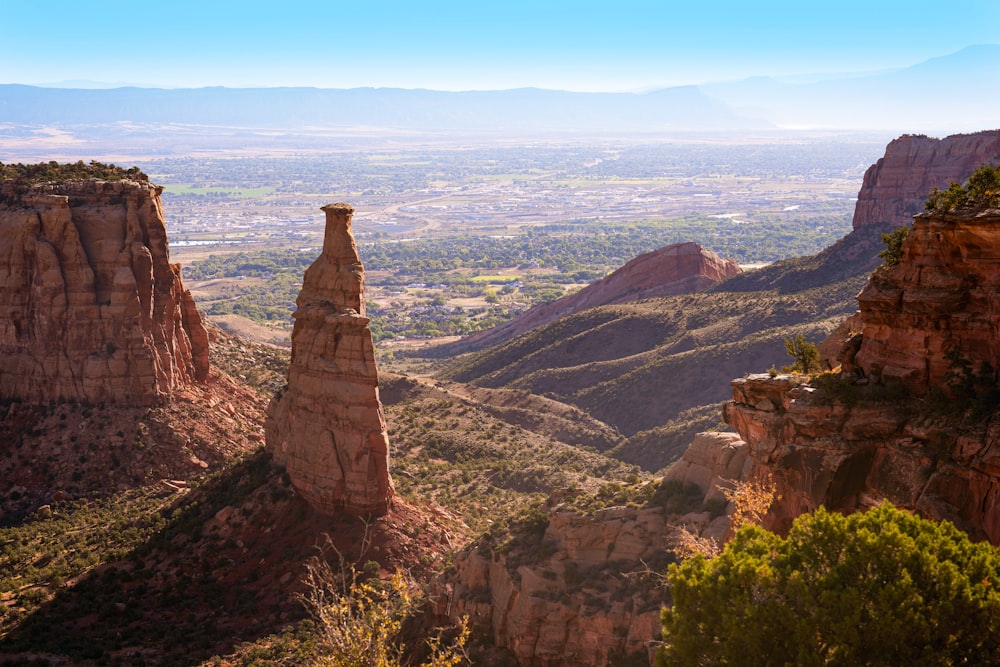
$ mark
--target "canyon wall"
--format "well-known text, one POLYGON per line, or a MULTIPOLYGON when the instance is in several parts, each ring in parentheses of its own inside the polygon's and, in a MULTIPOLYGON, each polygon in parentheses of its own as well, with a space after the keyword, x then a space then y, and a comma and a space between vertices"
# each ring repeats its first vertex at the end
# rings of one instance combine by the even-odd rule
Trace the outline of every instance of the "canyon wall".
POLYGON ((453 572, 447 578, 446 608, 438 610, 455 621, 466 615, 474 625, 488 630, 494 642, 511 650, 521 665, 535 667, 597 667, 613 663, 616 657, 632 664, 652 660, 660 633, 660 609, 668 597, 660 579, 672 557, 669 553, 679 525, 720 542, 725 538, 730 523, 726 513, 732 510, 721 492, 749 471, 748 449, 736 434, 702 433, 695 438, 684 459, 672 467, 661 483, 651 482, 654 497, 645 503, 627 502, 594 510, 576 507, 571 500, 547 507, 543 533, 519 527, 516 538, 502 548, 483 545, 456 554, 453 572))
POLYGON ((646 566, 665 567, 664 558, 671 530, 662 508, 617 507, 600 510, 592 515, 555 507, 548 516, 548 524, 539 543, 509 553, 471 549, 456 555, 454 575, 450 577, 447 613, 454 621, 467 616, 472 625, 486 629, 496 644, 510 649, 521 666, 539 667, 608 665, 610 656, 638 655, 651 657, 654 641, 660 634, 661 595, 652 584, 637 586, 635 580, 645 572, 646 566))
POLYGON ((191 296, 183 287, 179 265, 169 263, 168 245, 160 196, 163 189, 144 180, 105 181, 95 179, 27 186, 11 179, 0 184, 0 301, 0 397, 31 402, 70 401, 131 406, 151 405, 177 388, 206 379, 208 372, 208 338, 191 296))
POLYGON ((753 375, 734 381, 733 401, 724 408, 724 417, 747 443, 752 467, 747 479, 772 479, 778 496, 763 525, 778 532, 787 531, 795 517, 823 506, 834 511, 851 512, 867 508, 885 500, 934 520, 948 519, 974 537, 1000 545, 1000 423, 991 421, 983 427, 959 428, 955 423, 919 413, 919 406, 904 402, 832 400, 818 388, 804 384, 801 376, 753 375))
POLYGON ((923 213, 915 218, 898 264, 878 268, 858 297, 864 338, 853 362, 866 376, 877 382, 900 382, 921 394, 933 385, 942 386, 952 363, 946 353, 953 348, 977 371, 984 362, 996 368, 1000 356, 1000 211, 986 211, 966 214, 923 213))
POLYGON ((306 271, 297 301, 287 388, 277 394, 269 406, 266 427, 267 447, 277 464, 284 466, 298 492, 318 511, 331 514, 341 511, 362 515, 387 513, 394 491, 389 475, 389 443, 379 391, 372 336, 365 310, 363 266, 350 228, 354 209, 343 203, 325 206, 326 224, 323 252, 306 271))
POLYGON ((885 500, 933 519, 949 519, 974 536, 1000 545, 1000 423, 994 414, 970 418, 968 400, 954 394, 947 380, 959 357, 974 374, 984 362, 991 368, 979 380, 995 387, 1000 338, 1000 210, 961 214, 926 213, 916 216, 898 265, 878 268, 858 298, 862 308, 854 323, 862 330, 860 341, 854 335, 843 356, 851 372, 806 383, 807 377, 754 375, 732 381, 734 399, 724 407, 724 418, 748 445, 753 468, 749 476, 773 478, 780 496, 768 516, 766 526, 783 532, 795 517, 820 507, 848 512, 885 500), (936 387, 938 407, 924 396, 936 387))
POLYGON ((867 170, 857 200, 853 221, 854 229, 869 224, 888 223, 896 226, 909 225, 914 215, 923 211, 925 198, 933 188, 946 189, 952 181, 963 182, 979 165, 1000 163, 1000 129, 969 134, 959 134, 940 139, 919 135, 903 135, 888 144, 885 155, 867 170))

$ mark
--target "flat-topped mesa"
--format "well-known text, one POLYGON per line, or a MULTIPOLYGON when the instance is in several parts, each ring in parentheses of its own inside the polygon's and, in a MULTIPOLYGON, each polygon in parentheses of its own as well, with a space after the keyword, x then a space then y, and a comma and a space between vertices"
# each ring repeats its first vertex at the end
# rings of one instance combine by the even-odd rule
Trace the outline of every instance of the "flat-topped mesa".
POLYGON ((296 489, 313 508, 328 515, 342 511, 360 515, 382 515, 388 511, 394 492, 389 473, 389 450, 387 430, 380 400, 372 336, 368 318, 364 316, 364 271, 351 230, 352 206, 340 203, 324 206, 326 225, 323 252, 306 271, 297 301, 287 388, 274 397, 269 407, 266 428, 267 447, 277 464, 285 467, 296 489))
POLYGON ((867 225, 885 223, 900 226, 909 224, 914 215, 921 212, 928 193, 934 188, 947 189, 951 182, 963 182, 979 165, 995 163, 1000 159, 1000 129, 969 134, 960 134, 938 139, 920 135, 904 135, 889 143, 884 156, 866 171, 856 204, 853 222, 854 229, 867 225))
POLYGON ((0 276, 4 288, 0 293, 0 397, 32 402, 75 401, 130 406, 152 405, 175 389, 208 377, 208 338, 190 294, 182 285, 179 265, 169 263, 168 244, 160 196, 162 189, 143 179, 110 181, 90 179, 30 185, 13 179, 0 182, 0 276))

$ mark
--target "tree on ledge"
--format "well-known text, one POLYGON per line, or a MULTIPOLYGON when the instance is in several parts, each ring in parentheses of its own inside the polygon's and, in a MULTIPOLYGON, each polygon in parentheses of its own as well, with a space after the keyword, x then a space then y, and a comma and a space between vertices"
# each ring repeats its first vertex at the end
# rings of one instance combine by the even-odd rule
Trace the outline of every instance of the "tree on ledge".
POLYGON ((786 353, 794 360, 791 365, 782 367, 782 371, 796 373, 807 374, 821 370, 820 354, 816 345, 806 340, 803 334, 799 334, 793 339, 784 339, 786 353))
POLYGON ((940 213, 946 213, 952 211, 973 211, 1000 206, 1000 168, 990 165, 985 165, 976 169, 966 182, 964 187, 957 182, 952 182, 947 190, 941 191, 936 188, 931 191, 925 204, 925 210, 940 213))

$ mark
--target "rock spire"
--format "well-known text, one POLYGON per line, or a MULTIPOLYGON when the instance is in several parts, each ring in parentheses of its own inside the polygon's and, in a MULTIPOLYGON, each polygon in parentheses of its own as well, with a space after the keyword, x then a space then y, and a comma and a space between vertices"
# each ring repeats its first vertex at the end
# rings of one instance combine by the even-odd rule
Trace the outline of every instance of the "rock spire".
POLYGON ((372 336, 364 309, 364 271, 351 230, 353 207, 339 202, 322 207, 326 215, 326 228, 322 253, 305 272, 303 286, 297 300, 287 387, 270 402, 266 427, 267 445, 278 465, 284 465, 296 489, 316 510, 329 514, 344 511, 356 514, 386 514, 394 492, 389 473, 388 437, 379 392, 372 336))
POLYGON ((130 406, 150 406, 177 388, 208 377, 208 338, 190 293, 183 288, 179 264, 170 264, 160 188, 144 180, 107 181, 93 179, 29 185, 11 179, 0 183, 0 345, 0 397, 38 403, 62 400, 130 406))

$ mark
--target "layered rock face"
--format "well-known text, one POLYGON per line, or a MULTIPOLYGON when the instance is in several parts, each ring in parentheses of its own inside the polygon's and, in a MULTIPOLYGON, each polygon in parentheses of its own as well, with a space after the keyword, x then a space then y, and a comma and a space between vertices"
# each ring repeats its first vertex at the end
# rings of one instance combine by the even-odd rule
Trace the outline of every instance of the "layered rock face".
POLYGON ((889 143, 885 155, 867 170, 857 200, 853 223, 855 229, 868 224, 887 223, 897 226, 909 224, 913 216, 923 210, 923 203, 932 188, 946 189, 952 181, 962 182, 978 167, 984 164, 1000 162, 1000 129, 970 134, 963 134, 937 139, 921 135, 905 135, 889 143))
POLYGON ((364 271, 351 230, 353 208, 343 203, 325 206, 326 226, 322 255, 306 270, 303 285, 297 301, 287 388, 270 402, 266 427, 267 446, 277 464, 284 466, 297 490, 316 510, 330 514, 342 511, 363 515, 387 513, 394 492, 389 475, 388 437, 378 387, 378 379, 369 320, 365 315, 364 271))
POLYGON ((147 407, 175 389, 208 377, 208 338, 190 294, 183 288, 179 265, 169 263, 167 239, 160 197, 162 189, 143 180, 87 181, 28 186, 5 180, 0 187, 0 277, 4 288, 0 293, 0 396, 31 402, 71 401, 147 407))
POLYGON ((652 655, 654 639, 660 635, 660 598, 646 586, 642 592, 628 592, 622 582, 645 569, 644 563, 663 567, 671 529, 661 508, 614 507, 586 516, 571 510, 553 510, 540 546, 527 556, 532 562, 516 563, 507 555, 493 554, 489 557, 473 549, 456 556, 447 610, 453 620, 467 616, 473 625, 488 628, 495 643, 512 651, 520 665, 542 667, 607 665, 612 654, 652 655))
POLYGON ((786 532, 794 518, 822 506, 842 512, 856 511, 886 500, 934 520, 948 519, 975 537, 1000 545, 1000 424, 994 422, 984 429, 959 432, 939 422, 914 415, 891 404, 862 402, 853 405, 820 399, 817 389, 803 384, 801 377, 754 375, 733 382, 733 401, 724 407, 724 419, 737 429, 748 446, 752 468, 747 478, 769 478, 775 483, 778 498, 765 520, 765 528, 786 532))
POLYGON ((853 319, 863 336, 852 336, 841 358, 853 371, 839 380, 840 395, 835 391, 805 384, 800 376, 754 375, 733 381, 733 400, 724 407, 724 417, 748 444, 753 475, 773 478, 780 497, 769 514, 766 527, 785 531, 795 517, 823 505, 832 510, 853 511, 885 499, 934 519, 949 519, 975 536, 1000 542, 1000 423, 966 424, 925 414, 911 396, 925 393, 932 386, 944 387, 952 362, 946 354, 953 349, 977 371, 982 361, 996 367, 1000 345, 1000 211, 985 211, 965 215, 928 213, 917 216, 897 266, 879 268, 858 297, 862 312, 853 319), (878 399, 881 384, 905 388, 895 400, 878 399))
MULTIPOLYGON (((597 667, 610 664, 615 656, 630 656, 630 661, 653 656, 660 632, 660 609, 664 601, 656 587, 640 581, 645 572, 664 572, 677 526, 681 525, 722 542, 729 528, 728 515, 717 516, 700 505, 682 514, 668 513, 664 506, 615 506, 584 514, 569 503, 555 506, 548 512, 548 523, 538 545, 521 545, 488 554, 474 548, 458 554, 449 583, 447 613, 456 621, 466 615, 476 625, 490 629, 494 642, 513 651, 520 665, 552 667, 560 666, 597 667)), ((721 491, 749 473, 748 446, 735 434, 699 433, 681 461, 672 466, 662 483, 699 487, 706 501, 716 499, 726 502, 721 491)))
POLYGON ((740 273, 741 269, 733 260, 725 259, 695 243, 690 242, 671 245, 640 255, 609 275, 573 294, 533 308, 510 322, 473 335, 462 341, 461 346, 480 348, 497 343, 583 310, 600 306, 652 298, 693 293, 740 273))
POLYGON ((878 382, 898 381, 921 393, 931 385, 943 385, 951 362, 946 357, 946 351, 956 347, 976 370, 984 362, 996 367, 1000 357, 1000 245, 1000 210, 967 215, 923 213, 914 219, 913 227, 903 247, 903 257, 896 266, 879 268, 858 296, 864 340, 853 362, 869 377, 878 382))

